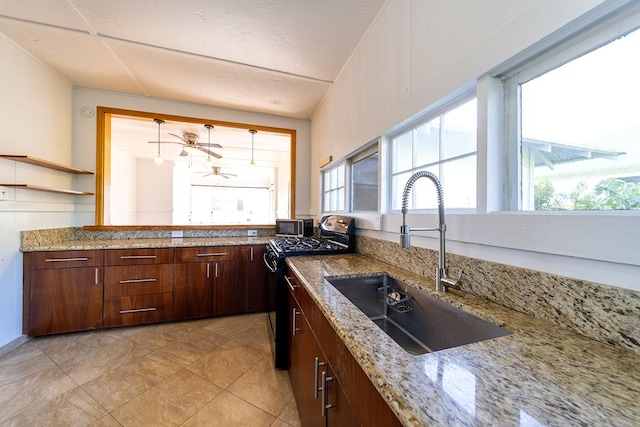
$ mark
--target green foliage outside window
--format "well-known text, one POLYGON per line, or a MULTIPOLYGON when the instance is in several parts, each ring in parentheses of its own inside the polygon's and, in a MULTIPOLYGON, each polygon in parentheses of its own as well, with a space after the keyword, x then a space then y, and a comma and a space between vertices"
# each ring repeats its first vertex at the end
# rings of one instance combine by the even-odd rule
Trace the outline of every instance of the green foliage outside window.
POLYGON ((550 180, 541 180, 536 182, 534 187, 535 209, 544 211, 555 210, 627 210, 640 209, 640 185, 618 179, 607 179, 598 183, 591 191, 583 181, 577 185, 574 191, 568 194, 562 193, 557 193, 550 180))

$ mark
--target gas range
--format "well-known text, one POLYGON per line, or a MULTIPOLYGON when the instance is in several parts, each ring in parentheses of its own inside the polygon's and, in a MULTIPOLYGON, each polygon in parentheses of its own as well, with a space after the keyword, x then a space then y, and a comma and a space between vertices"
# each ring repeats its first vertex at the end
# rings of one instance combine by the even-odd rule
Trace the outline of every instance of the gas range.
POLYGON ((268 251, 278 258, 289 256, 345 253, 353 251, 355 221, 353 218, 336 215, 330 215, 322 218, 319 224, 320 236, 304 237, 293 236, 279 237, 273 239, 269 242, 268 251))
POLYGON ((288 256, 297 256, 344 253, 353 252, 355 240, 355 222, 353 218, 336 215, 330 215, 322 218, 319 224, 320 236, 308 237, 289 236, 273 238, 266 246, 266 251, 263 258, 266 267, 270 273, 268 283, 269 311, 268 315, 272 333, 272 345, 275 368, 280 369, 286 369, 288 365, 287 343, 288 337, 288 301, 289 291, 286 278, 287 267, 285 261, 288 256))
POLYGON ((271 240, 270 244, 275 249, 277 253, 287 256, 293 256, 314 253, 336 253, 343 252, 348 249, 348 245, 322 237, 280 237, 271 240))

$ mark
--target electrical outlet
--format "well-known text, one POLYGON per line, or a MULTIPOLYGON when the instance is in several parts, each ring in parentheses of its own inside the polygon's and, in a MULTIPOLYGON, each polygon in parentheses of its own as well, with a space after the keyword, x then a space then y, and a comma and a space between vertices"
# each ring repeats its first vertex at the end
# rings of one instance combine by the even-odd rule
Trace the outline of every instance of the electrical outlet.
POLYGON ((0 200, 6 200, 8 196, 8 189, 4 187, 0 187, 0 200))
POLYGON ((183 238, 183 231, 181 230, 172 230, 171 233, 171 237, 174 238, 183 238))
POLYGON ((257 230, 247 230, 247 235, 250 237, 256 237, 257 235, 257 230))

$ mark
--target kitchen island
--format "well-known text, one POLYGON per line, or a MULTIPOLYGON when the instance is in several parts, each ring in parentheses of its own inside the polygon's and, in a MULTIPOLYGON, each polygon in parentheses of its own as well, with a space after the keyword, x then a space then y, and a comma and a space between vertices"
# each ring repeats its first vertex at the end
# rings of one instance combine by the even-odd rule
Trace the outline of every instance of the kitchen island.
POLYGON ((425 278, 362 255, 351 254, 286 258, 290 273, 297 277, 355 359, 404 426, 441 425, 498 425, 502 426, 593 425, 638 426, 640 421, 640 357, 624 350, 595 341, 573 332, 459 291, 435 292, 435 285, 425 278), (386 273, 410 286, 419 288, 472 314, 508 329, 512 335, 417 356, 409 354, 390 338, 324 278, 349 277, 386 273))

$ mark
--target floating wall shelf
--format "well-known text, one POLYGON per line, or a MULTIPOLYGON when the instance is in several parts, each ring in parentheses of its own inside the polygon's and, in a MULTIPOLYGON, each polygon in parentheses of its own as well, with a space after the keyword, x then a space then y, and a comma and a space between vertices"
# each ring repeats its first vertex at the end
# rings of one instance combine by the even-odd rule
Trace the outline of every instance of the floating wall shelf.
POLYGON ((78 191, 73 190, 59 189, 28 184, 4 184, 0 183, 0 186, 17 188, 24 189, 50 192, 70 194, 77 195, 92 195, 95 193, 78 191))
POLYGON ((0 154, 0 158, 3 158, 19 162, 26 163, 47 168, 75 174, 93 174, 93 172, 65 165, 52 162, 34 157, 29 156, 25 155, 10 155, 0 154))
MULTIPOLYGON (((26 163, 46 168, 74 174, 94 174, 93 172, 65 165, 25 155, 12 155, 0 154, 0 158, 26 163)), ((95 193, 63 189, 59 189, 29 184, 0 184, 0 186, 40 191, 78 195, 92 195, 95 193)))

